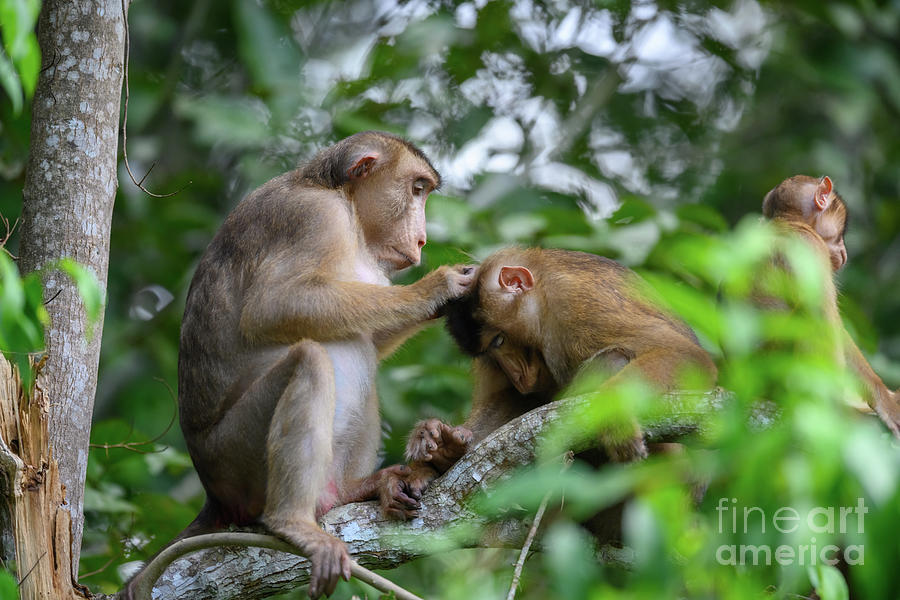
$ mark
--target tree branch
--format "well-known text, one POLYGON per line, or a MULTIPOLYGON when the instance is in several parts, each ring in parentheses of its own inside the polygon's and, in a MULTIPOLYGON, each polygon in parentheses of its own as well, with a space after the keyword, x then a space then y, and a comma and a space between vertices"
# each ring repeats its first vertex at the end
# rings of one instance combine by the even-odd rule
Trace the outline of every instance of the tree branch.
MULTIPOLYGON (((321 519, 324 530, 345 541, 352 555, 360 565, 373 569, 388 569, 446 548, 450 538, 454 547, 520 547, 529 530, 527 525, 513 519, 492 523, 468 508, 466 501, 472 494, 510 475, 515 469, 533 462, 542 432, 550 425, 563 419, 569 410, 588 405, 588 396, 578 396, 541 406, 498 429, 469 452, 443 476, 434 482, 423 496, 420 517, 406 523, 398 523, 383 516, 375 502, 357 503, 336 507, 321 519)), ((230 538, 240 544, 253 543, 253 538, 268 547, 216 546, 183 556, 172 563, 154 585, 154 599, 253 599, 287 591, 308 582, 309 561, 303 557, 271 549, 283 543, 268 535, 265 544, 253 533, 232 532, 230 538)), ((719 409, 725 396, 718 391, 699 397, 695 394, 672 394, 665 397, 669 408, 665 415, 643 426, 647 441, 668 441, 697 431, 708 414, 719 409)), ((601 549, 601 560, 617 563, 628 562, 626 551, 609 547, 601 549)), ((575 431, 572 450, 581 451, 592 445, 588 436, 575 431)), ((771 420, 771 411, 761 409, 754 417, 761 425, 771 420)))

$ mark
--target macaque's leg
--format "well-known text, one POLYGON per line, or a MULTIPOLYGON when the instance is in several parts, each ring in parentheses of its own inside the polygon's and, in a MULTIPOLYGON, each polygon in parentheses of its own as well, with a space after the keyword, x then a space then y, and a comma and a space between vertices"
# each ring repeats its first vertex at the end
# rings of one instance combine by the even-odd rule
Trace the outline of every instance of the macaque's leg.
POLYGON ((881 379, 873 370, 864 356, 850 337, 845 331, 844 338, 844 347, 848 363, 863 383, 866 402, 878 415, 896 437, 900 437, 900 394, 893 392, 887 388, 881 379))
MULTIPOLYGON (((409 488, 410 469, 404 465, 395 465, 373 472, 375 459, 381 440, 379 427, 368 427, 355 434, 346 436, 347 439, 337 441, 336 446, 344 456, 346 465, 343 469, 345 482, 341 487, 340 504, 376 499, 380 500, 383 511, 389 517, 403 520, 416 517, 421 491, 414 493, 409 488)), ((380 418, 376 391, 372 387, 363 419, 367 423, 377 424, 380 418)))
MULTIPOLYGON (((638 355, 632 359, 604 384, 601 388, 613 388, 625 380, 638 377, 664 391, 677 387, 679 374, 693 358, 697 368, 706 370, 710 375, 710 384, 715 378, 715 366, 704 352, 675 348, 671 350, 657 349, 651 350, 638 355)), ((648 453, 639 424, 632 418, 626 422, 613 425, 600 432, 601 443, 612 461, 617 462, 629 462, 647 457, 648 453)), ((622 361, 615 361, 617 366, 622 361)))
POLYGON ((332 448, 335 405, 335 385, 332 365, 325 349, 315 342, 305 341, 293 346, 290 351, 297 359, 297 368, 277 403, 268 433, 267 444, 268 482, 263 520, 270 529, 301 549, 311 561, 309 593, 312 598, 333 593, 339 577, 350 579, 350 558, 344 543, 321 530, 315 522, 317 510, 336 502, 338 491, 334 478, 332 448))

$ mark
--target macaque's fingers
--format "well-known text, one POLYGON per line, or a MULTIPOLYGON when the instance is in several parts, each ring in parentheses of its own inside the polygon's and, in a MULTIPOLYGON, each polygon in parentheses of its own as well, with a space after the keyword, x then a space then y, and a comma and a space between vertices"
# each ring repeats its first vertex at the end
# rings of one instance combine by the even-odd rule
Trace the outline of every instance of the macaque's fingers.
POLYGON ((383 512, 387 516, 394 519, 404 520, 412 518, 418 515, 419 504, 418 499, 411 496, 411 491, 408 484, 408 479, 412 472, 410 468, 405 465, 397 465, 383 470, 384 475, 380 483, 378 493, 383 512))
POLYGON ((471 441, 473 437, 472 431, 462 426, 457 427, 453 428, 452 436, 455 441, 460 444, 467 446, 471 441))
POLYGON ((341 573, 342 577, 345 581, 349 581, 351 578, 351 565, 352 561, 348 554, 344 554, 341 558, 341 573))
POLYGON ((348 578, 350 573, 349 569, 350 557, 343 542, 324 533, 309 546, 309 558, 311 563, 308 596, 313 599, 320 598, 323 594, 329 596, 334 592, 339 578, 343 577, 348 578))
POLYGON ((420 422, 414 427, 410 434, 407 445, 406 454, 406 458, 411 461, 423 461, 427 462, 433 459, 432 453, 439 448, 440 443, 441 421, 437 419, 429 419, 420 422))
POLYGON ((442 299, 445 302, 458 298, 464 295, 469 291, 477 276, 477 267, 473 265, 456 265, 451 267, 447 266, 443 266, 438 269, 445 279, 446 289, 446 296, 442 299))
POLYGON ((407 495, 418 500, 421 499, 423 493, 428 486, 439 474, 432 463, 416 462, 411 467, 410 474, 406 477, 405 484, 407 495))
POLYGON ((467 451, 469 443, 473 436, 472 432, 468 429, 462 426, 453 427, 441 422, 441 438, 443 442, 444 450, 444 455, 449 458, 448 452, 453 455, 458 459, 467 451))

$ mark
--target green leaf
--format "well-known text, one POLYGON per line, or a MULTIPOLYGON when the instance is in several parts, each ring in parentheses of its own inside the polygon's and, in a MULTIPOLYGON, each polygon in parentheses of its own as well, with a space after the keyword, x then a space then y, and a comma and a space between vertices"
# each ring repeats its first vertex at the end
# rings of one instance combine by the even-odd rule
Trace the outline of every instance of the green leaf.
POLYGON ((676 214, 682 222, 688 222, 697 224, 703 227, 720 233, 728 230, 728 224, 721 214, 713 208, 700 204, 687 204, 681 206, 676 209, 676 214))
POLYGON ((56 263, 56 267, 68 275, 75 283, 86 309, 88 320, 88 335, 91 335, 92 327, 100 316, 103 305, 100 289, 96 279, 93 273, 67 256, 56 263))
POLYGON ((96 490, 90 487, 85 487, 84 500, 84 510, 108 513, 132 513, 140 510, 136 505, 124 500, 120 497, 121 491, 111 486, 109 486, 101 490, 96 490))
POLYGON ((15 576, 8 571, 2 570, 0 573, 0 600, 17 600, 19 596, 18 592, 18 588, 15 576))
POLYGON ((30 354, 40 351, 44 345, 43 333, 44 327, 50 320, 43 303, 40 275, 34 272, 21 279, 11 259, 4 253, 0 253, 0 327, 0 348, 7 359, 13 361, 18 368, 20 377, 25 390, 30 393, 33 382, 33 375, 30 362, 30 354))
POLYGON ((636 198, 627 198, 609 219, 610 223, 617 225, 627 225, 640 222, 650 218, 656 215, 657 211, 655 207, 644 200, 636 198))
POLYGON ((41 5, 40 0, 0 0, 0 28, 3 32, 3 41, 4 49, 18 72, 22 87, 26 96, 30 97, 33 93, 39 70, 40 60, 40 53, 34 31, 41 5))
POLYGON ((238 50, 253 79, 255 85, 268 92, 287 84, 300 85, 300 66, 303 61, 289 29, 264 7, 255 2, 236 0, 234 4, 235 17, 234 21, 238 36, 238 50))
POLYGON ((23 106, 23 92, 20 80, 11 62, 1 47, 0 50, 0 86, 2 86, 10 98, 13 105, 13 111, 17 116, 21 113, 23 106))
POLYGON ((848 600, 849 596, 848 586, 843 576, 836 567, 819 563, 821 564, 808 567, 808 573, 810 580, 819 596, 823 600, 848 600))
POLYGON ((180 96, 174 102, 175 113, 196 123, 196 136, 198 140, 210 146, 220 144, 229 148, 258 148, 271 138, 267 123, 269 116, 260 102, 249 97, 241 98, 212 95, 201 97, 180 96))

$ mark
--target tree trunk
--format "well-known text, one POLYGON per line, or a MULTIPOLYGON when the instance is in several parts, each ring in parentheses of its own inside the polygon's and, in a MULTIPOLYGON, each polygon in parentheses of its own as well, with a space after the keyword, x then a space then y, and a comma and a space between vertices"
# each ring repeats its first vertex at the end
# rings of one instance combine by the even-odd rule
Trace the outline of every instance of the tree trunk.
MULTIPOLYGON (((105 297, 108 264, 111 217, 117 185, 117 147, 125 35, 122 0, 44 0, 38 26, 38 38, 42 53, 42 68, 34 98, 30 155, 26 174, 19 265, 23 274, 39 268, 61 257, 71 257, 93 272, 105 297)), ((48 442, 59 464, 59 477, 64 487, 72 524, 72 571, 76 579, 83 526, 83 494, 102 329, 102 315, 88 341, 86 314, 73 282, 57 273, 48 273, 44 279, 44 295, 52 321, 46 333, 47 362, 37 382, 49 400, 48 442)))
POLYGON ((65 507, 65 490, 59 479, 59 470, 48 444, 49 401, 39 387, 35 387, 30 397, 26 394, 16 373, 6 359, 0 356, 0 479, 3 491, 2 515, 4 559, 15 559, 20 598, 46 600, 79 600, 85 597, 83 591, 74 589, 71 571, 71 513, 65 507))

